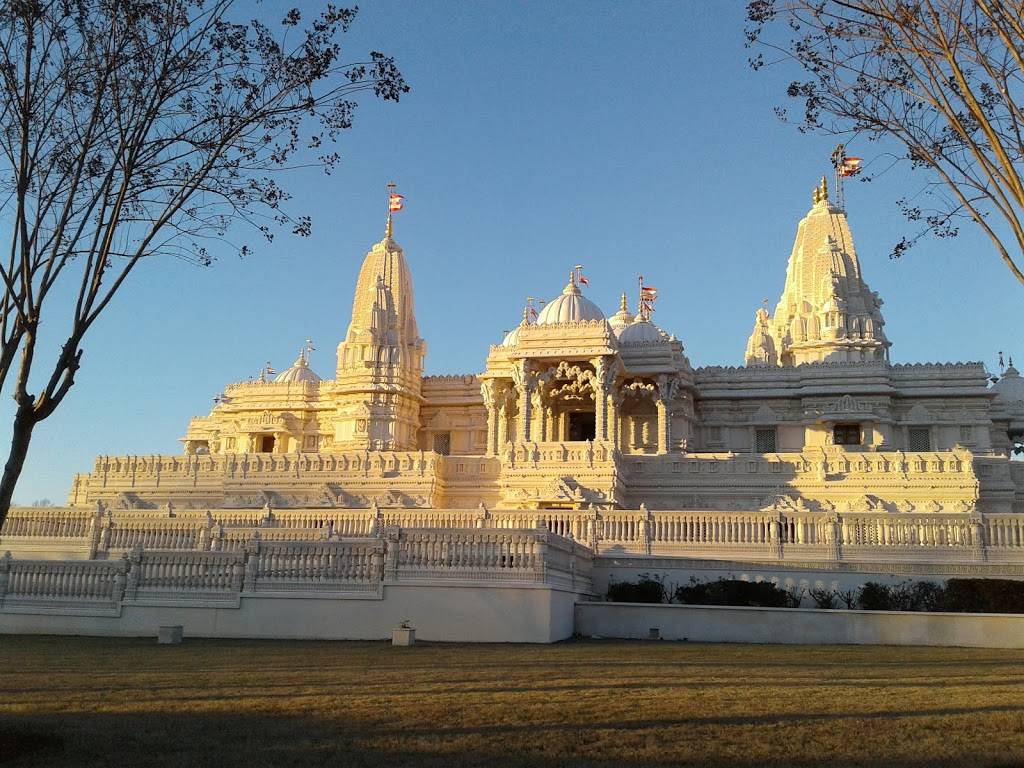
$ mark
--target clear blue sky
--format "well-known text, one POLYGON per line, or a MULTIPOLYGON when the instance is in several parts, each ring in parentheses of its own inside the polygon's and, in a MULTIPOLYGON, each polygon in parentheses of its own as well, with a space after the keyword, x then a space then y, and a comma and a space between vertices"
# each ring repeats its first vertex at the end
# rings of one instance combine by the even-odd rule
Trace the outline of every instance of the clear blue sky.
MULTIPOLYGON (((353 59, 374 48, 394 55, 414 90, 397 105, 366 100, 340 147, 344 162, 332 176, 303 171, 286 179, 296 194, 294 209, 314 216, 314 235, 304 240, 285 234, 244 261, 227 253, 208 270, 169 260, 147 264, 90 334, 78 382, 56 415, 39 426, 15 500, 24 503, 46 497, 63 504, 73 473, 90 470, 97 454, 177 453, 189 416, 207 413, 225 383, 247 379, 266 361, 287 367, 308 335, 316 342, 312 367, 327 378, 333 375, 335 347, 347 328, 355 277, 366 249, 383 235, 386 182, 394 178, 409 202, 396 221, 396 234, 412 267, 421 333, 428 342, 428 373, 468 373, 482 370, 488 347, 519 320, 525 296, 556 296, 574 262, 585 264, 592 298, 611 314, 623 289, 633 298, 638 271, 661 290, 655 321, 682 340, 693 365, 740 364, 756 307, 780 294, 796 224, 809 208, 811 190, 827 167, 834 139, 801 135, 771 114, 793 73, 782 70, 750 71, 743 47, 743 2, 381 2, 365 1, 346 45, 353 59)), ((970 232, 953 241, 925 243, 899 263, 887 258, 892 245, 907 229, 893 202, 918 186, 898 171, 871 185, 851 185, 846 203, 866 279, 882 296, 894 362, 983 360, 994 369, 997 349, 1024 353, 1015 319, 1023 293, 983 239, 970 232)), ((269 3, 260 13, 277 18, 285 3, 269 3)), ((852 145, 851 151, 871 159, 877 147, 852 145)), ((59 327, 46 328, 52 353, 59 327)), ((9 417, 11 399, 4 393, 3 414, 9 417)))

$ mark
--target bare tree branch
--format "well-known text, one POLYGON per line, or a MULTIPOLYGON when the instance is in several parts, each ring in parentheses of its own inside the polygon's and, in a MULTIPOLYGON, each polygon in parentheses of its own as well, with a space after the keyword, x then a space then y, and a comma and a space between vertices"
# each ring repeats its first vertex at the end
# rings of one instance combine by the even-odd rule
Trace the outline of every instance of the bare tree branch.
MULTIPOLYGON (((753 0, 748 3, 747 44, 782 54, 772 65, 795 64, 804 77, 789 84, 787 95, 803 103, 800 130, 839 135, 860 135, 871 141, 894 142, 903 148, 902 161, 931 177, 922 189, 938 201, 938 207, 926 216, 919 206, 901 205, 911 222, 924 222, 925 230, 910 238, 904 237, 892 250, 896 259, 925 233, 949 238, 960 231, 951 222, 965 215, 980 227, 1017 280, 1024 285, 1024 5, 1024 0, 753 0), (947 199, 936 194, 940 188, 952 194, 947 199)), ((750 59, 755 70, 765 66, 763 53, 750 59)), ((785 118, 785 108, 776 109, 785 118)))
POLYGON ((290 195, 276 180, 284 169, 317 165, 329 172, 339 161, 338 153, 325 149, 352 125, 358 97, 366 93, 395 102, 409 89, 392 59, 376 51, 353 63, 344 63, 340 41, 357 12, 329 5, 305 23, 298 8, 287 12, 276 29, 263 21, 240 18, 248 5, 226 0, 9 0, 0 7, 0 159, 10 170, 0 176, 0 198, 11 219, 10 245, 0 269, 0 386, 10 383, 17 406, 10 453, 0 482, 0 525, 6 513, 36 425, 55 411, 74 384, 88 331, 127 283, 140 263, 162 254, 209 266, 213 258, 201 242, 224 239, 231 228, 248 228, 269 241, 280 226, 302 236, 310 232, 310 219, 286 210, 290 195), (56 311, 49 306, 56 287, 64 284, 74 297, 63 346, 52 361, 37 355, 38 324, 56 311), (32 382, 44 382, 33 394, 32 382))

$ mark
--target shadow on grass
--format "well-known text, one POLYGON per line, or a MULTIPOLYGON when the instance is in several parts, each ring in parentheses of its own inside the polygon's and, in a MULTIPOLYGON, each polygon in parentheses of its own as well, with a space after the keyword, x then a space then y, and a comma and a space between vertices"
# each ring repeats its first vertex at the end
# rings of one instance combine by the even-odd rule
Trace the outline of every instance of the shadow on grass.
MULTIPOLYGON (((197 768, 201 766, 260 768, 264 766, 343 766, 347 768, 397 768, 402 766, 432 768, 599 768, 656 766, 758 768, 769 763, 764 757, 745 760, 722 754, 702 735, 711 727, 746 726, 777 728, 792 724, 820 722, 831 728, 839 721, 916 718, 1022 712, 1024 707, 982 707, 887 713, 778 714, 743 717, 689 717, 567 725, 509 725, 390 729, 380 724, 339 726, 338 722, 312 716, 247 714, 241 715, 168 713, 136 714, 6 715, 0 718, 0 765, 12 768, 31 766, 90 768, 101 766, 144 766, 148 768, 197 768), (638 737, 680 728, 695 738, 691 754, 667 760, 625 759, 620 755, 606 759, 574 753, 571 744, 580 742, 587 732, 612 732, 610 737, 638 737)), ((940 768, 944 766, 978 766, 982 768, 1020 768, 1021 762, 961 756, 947 759, 894 759, 881 753, 865 760, 808 755, 807 745, 792 745, 794 757, 775 755, 770 765, 797 768, 856 766, 860 768, 940 768)))

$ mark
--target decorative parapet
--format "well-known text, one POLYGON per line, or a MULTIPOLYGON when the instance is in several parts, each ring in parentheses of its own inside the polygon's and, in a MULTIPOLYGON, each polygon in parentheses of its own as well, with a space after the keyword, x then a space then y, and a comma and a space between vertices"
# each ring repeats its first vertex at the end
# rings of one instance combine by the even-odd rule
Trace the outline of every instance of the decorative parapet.
POLYGON ((407 529, 388 527, 378 536, 340 540, 272 541, 253 531, 240 551, 147 550, 137 546, 120 560, 38 561, 0 557, 0 610, 68 609, 76 606, 120 611, 121 602, 140 604, 235 604, 246 594, 273 597, 320 597, 381 599, 386 583, 494 586, 544 586, 587 594, 592 588, 590 576, 592 553, 583 546, 543 530, 407 529))

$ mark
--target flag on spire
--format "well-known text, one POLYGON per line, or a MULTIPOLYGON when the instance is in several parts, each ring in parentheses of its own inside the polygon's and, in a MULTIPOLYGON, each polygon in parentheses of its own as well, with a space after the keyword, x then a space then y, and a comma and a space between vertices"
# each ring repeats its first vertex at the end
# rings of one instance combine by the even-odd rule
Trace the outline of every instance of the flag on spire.
POLYGON ((842 177, 850 177, 858 174, 861 170, 862 159, 858 157, 844 156, 840 164, 837 168, 837 173, 842 177))
POLYGON ((389 196, 389 213, 392 213, 400 211, 404 208, 404 196, 396 193, 391 193, 389 196))
POLYGON ((639 304, 639 314, 645 320, 649 320, 651 314, 654 310, 654 303, 659 293, 655 287, 644 285, 643 278, 641 274, 638 278, 640 291, 639 304))

